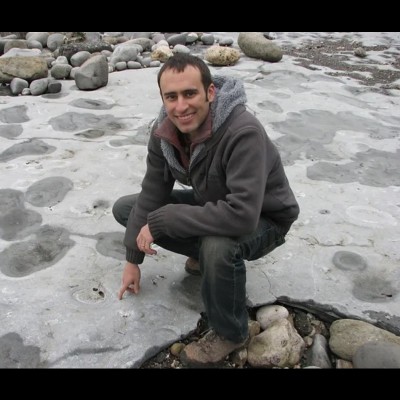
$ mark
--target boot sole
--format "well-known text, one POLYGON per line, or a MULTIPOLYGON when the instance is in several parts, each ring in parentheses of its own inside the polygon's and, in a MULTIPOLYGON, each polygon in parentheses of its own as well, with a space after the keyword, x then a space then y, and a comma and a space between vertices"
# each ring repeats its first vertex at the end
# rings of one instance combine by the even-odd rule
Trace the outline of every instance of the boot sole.
POLYGON ((188 267, 185 264, 185 271, 190 274, 196 276, 201 276, 200 270, 196 269, 192 269, 188 267))

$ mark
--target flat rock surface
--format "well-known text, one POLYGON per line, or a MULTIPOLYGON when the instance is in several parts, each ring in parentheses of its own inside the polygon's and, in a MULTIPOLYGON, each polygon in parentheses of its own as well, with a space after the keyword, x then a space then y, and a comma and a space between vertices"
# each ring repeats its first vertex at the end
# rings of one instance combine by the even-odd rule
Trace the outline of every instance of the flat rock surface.
MULTIPOLYGON (((138 367, 162 349, 193 332, 203 309, 200 296, 200 279, 186 274, 183 268, 185 258, 162 249, 153 257, 147 257, 142 267, 141 293, 137 296, 127 295, 120 302, 117 297, 124 262, 123 229, 113 218, 111 208, 117 197, 139 191, 145 168, 146 148, 150 127, 161 105, 157 82, 158 67, 111 73, 107 86, 95 91, 79 91, 73 80, 63 81, 61 93, 38 96, 0 97, 0 367, 90 368, 138 367)), ((400 115, 400 33, 335 33, 278 33, 276 42, 285 51, 282 61, 272 64, 244 56, 232 67, 210 67, 211 72, 236 76, 244 81, 250 110, 257 115, 280 150, 290 182, 300 204, 301 213, 288 235, 286 244, 260 260, 248 263, 247 291, 249 307, 278 302, 305 309, 332 319, 347 317, 361 319, 400 335, 400 246, 400 146, 399 137, 400 115), (355 57, 354 48, 365 47, 367 58, 355 57)), ((236 49, 238 32, 214 32, 216 36, 234 38, 236 49)), ((206 47, 197 46, 192 51, 201 53, 206 47)))

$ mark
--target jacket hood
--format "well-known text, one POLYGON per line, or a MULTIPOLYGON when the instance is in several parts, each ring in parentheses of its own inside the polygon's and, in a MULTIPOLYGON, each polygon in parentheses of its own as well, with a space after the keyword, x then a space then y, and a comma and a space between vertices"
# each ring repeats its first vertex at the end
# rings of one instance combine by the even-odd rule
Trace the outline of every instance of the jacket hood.
POLYGON ((216 96, 211 105, 211 110, 213 122, 212 127, 213 132, 217 131, 219 127, 223 124, 235 107, 240 104, 244 105, 247 101, 243 83, 241 80, 233 77, 220 75, 215 75, 213 78, 213 82, 217 89, 216 96))
MULTIPOLYGON (((212 121, 212 133, 216 132, 218 128, 222 125, 236 106, 240 104, 244 105, 247 101, 246 93, 245 92, 243 82, 237 78, 223 75, 215 75, 212 77, 216 90, 216 95, 214 100, 211 104, 212 121)), ((164 106, 162 106, 158 118, 158 125, 160 125, 167 115, 164 106)))

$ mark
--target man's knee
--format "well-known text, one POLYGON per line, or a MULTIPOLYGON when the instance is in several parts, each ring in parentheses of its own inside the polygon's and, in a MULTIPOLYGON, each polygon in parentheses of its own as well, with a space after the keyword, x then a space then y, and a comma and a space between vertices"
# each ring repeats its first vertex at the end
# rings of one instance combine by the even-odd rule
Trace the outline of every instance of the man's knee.
POLYGON ((232 257, 231 256, 235 249, 236 241, 231 238, 227 237, 215 236, 206 236, 201 239, 201 252, 206 259, 210 260, 211 258, 215 260, 228 257, 232 257))
POLYGON ((126 227, 129 216, 132 209, 135 205, 137 197, 137 195, 127 195, 129 196, 124 196, 118 199, 114 204, 112 208, 112 211, 113 215, 117 222, 126 227))
POLYGON ((112 208, 112 213, 114 217, 117 222, 123 225, 122 222, 121 218, 120 207, 119 200, 117 200, 114 204, 112 208))

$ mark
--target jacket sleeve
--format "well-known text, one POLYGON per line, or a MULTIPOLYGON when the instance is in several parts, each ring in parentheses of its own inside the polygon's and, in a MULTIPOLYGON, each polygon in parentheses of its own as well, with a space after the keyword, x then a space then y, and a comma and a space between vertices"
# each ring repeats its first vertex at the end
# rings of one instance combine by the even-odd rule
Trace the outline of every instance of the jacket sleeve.
POLYGON ((182 238, 210 235, 236 237, 251 233, 257 226, 261 212, 267 178, 273 166, 275 155, 273 147, 269 150, 269 145, 265 138, 265 133, 261 127, 255 124, 251 124, 225 133, 230 139, 219 143, 219 147, 224 147, 217 152, 221 157, 225 176, 220 176, 228 190, 228 194, 217 201, 209 201, 202 205, 196 206, 181 204, 168 204, 148 214, 148 222, 152 235, 156 238, 164 234, 171 237, 182 238), (271 149, 272 153, 268 154, 271 149))
POLYGON ((132 210, 128 220, 124 240, 124 244, 126 247, 126 260, 139 265, 143 262, 145 253, 141 252, 138 248, 136 243, 136 239, 141 228, 147 224, 147 217, 149 213, 160 208, 167 203, 171 193, 174 184, 174 180, 169 172, 166 170, 167 166, 160 147, 160 140, 151 134, 148 145, 148 152, 146 160, 147 168, 146 173, 142 182, 142 189, 137 200, 136 207, 132 210))

